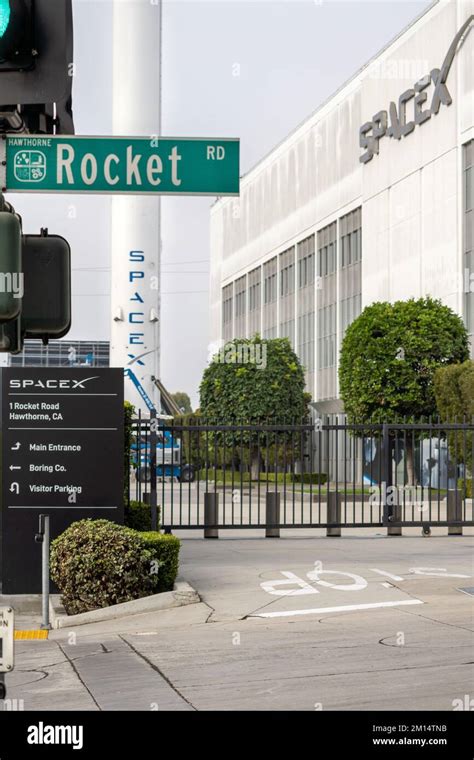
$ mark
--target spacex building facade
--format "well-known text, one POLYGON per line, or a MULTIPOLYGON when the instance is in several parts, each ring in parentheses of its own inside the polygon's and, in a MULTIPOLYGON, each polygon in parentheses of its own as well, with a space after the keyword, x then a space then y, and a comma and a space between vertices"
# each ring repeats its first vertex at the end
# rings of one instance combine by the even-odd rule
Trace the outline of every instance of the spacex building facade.
POLYGON ((321 412, 342 411, 338 387, 338 355, 345 330, 367 304, 377 301, 394 301, 429 295, 440 299, 463 317, 474 344, 474 0, 438 0, 242 179, 240 199, 219 199, 211 210, 211 334, 215 344, 260 333, 264 338, 288 337, 305 367, 308 388, 321 412))

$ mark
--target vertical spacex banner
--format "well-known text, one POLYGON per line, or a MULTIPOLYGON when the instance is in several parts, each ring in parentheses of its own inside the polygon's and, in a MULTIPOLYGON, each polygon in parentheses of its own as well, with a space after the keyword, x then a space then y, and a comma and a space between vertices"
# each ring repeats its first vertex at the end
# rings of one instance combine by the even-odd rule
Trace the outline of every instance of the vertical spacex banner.
POLYGON ((119 369, 89 369, 78 368, 2 369, 1 374, 1 432, 2 440, 1 569, 2 593, 38 593, 41 589, 41 550, 34 540, 40 514, 49 514, 53 539, 75 521, 86 518, 104 518, 123 523, 123 499, 124 487, 123 464, 123 372, 119 369))

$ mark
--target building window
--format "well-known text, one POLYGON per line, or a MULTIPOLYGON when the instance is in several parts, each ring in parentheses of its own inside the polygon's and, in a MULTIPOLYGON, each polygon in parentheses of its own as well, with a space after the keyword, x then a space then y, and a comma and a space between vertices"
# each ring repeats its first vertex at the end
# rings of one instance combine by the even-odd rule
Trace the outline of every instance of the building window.
POLYGON ((298 288, 300 289, 313 284, 315 277, 315 236, 311 234, 311 236, 300 242, 297 247, 298 253, 298 288))
POLYGON ((249 311, 252 312, 256 310, 260 309, 261 301, 261 296, 260 294, 261 290, 260 267, 249 273, 249 311))
POLYGON ((326 369, 335 366, 336 362, 336 304, 331 304, 318 310, 318 365, 319 369, 326 369))
POLYGON ((303 366, 307 372, 312 372, 314 368, 314 311, 310 313, 301 315, 298 319, 298 355, 303 366))
POLYGON ((283 297, 290 295, 294 293, 295 287, 295 274, 294 251, 294 247, 293 247, 280 254, 280 296, 283 297))
POLYGON ((246 276, 243 276, 236 281, 235 286, 235 317, 238 318, 245 315, 246 305, 246 276))
POLYGON ((341 309, 341 323, 340 327, 343 336, 348 326, 361 314, 361 303, 362 299, 360 293, 340 301, 341 309))
POLYGON ((356 264, 362 260, 362 242, 361 219, 361 209, 359 208, 354 211, 344 216, 340 220, 340 239, 341 261, 341 269, 356 264))
POLYGON ((335 222, 318 232, 318 277, 325 277, 335 273, 337 265, 336 243, 337 237, 337 226, 335 222))
POLYGON ((223 327, 227 326, 232 323, 233 296, 233 285, 232 283, 222 289, 222 309, 223 327))
POLYGON ((277 261, 275 257, 271 261, 264 265, 264 304, 266 305, 275 302, 277 299, 277 261))

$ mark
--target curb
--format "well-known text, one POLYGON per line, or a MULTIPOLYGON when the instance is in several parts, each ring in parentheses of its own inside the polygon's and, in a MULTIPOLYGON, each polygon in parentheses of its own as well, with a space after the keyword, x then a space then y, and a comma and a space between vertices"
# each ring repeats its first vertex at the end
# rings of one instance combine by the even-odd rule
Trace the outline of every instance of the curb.
POLYGON ((60 596, 55 594, 50 597, 50 615, 51 625, 53 629, 67 628, 81 625, 118 619, 134 615, 161 611, 201 602, 199 595, 186 581, 176 582, 174 589, 170 591, 91 611, 74 615, 67 615, 61 603, 60 596))

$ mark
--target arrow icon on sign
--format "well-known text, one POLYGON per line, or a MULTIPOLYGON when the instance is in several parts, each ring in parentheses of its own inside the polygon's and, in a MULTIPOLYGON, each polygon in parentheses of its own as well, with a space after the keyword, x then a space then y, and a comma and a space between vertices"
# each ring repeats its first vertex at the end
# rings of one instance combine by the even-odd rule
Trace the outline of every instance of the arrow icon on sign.
POLYGON ((19 483, 15 482, 11 484, 10 488, 10 492, 16 492, 17 496, 19 494, 20 488, 19 483))
POLYGON ((16 470, 20 470, 22 469, 21 466, 17 466, 11 465, 9 469, 10 469, 10 471, 16 470))
POLYGON ((18 451, 20 448, 22 443, 18 442, 13 446, 12 445, 11 450, 14 451, 18 451))

